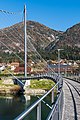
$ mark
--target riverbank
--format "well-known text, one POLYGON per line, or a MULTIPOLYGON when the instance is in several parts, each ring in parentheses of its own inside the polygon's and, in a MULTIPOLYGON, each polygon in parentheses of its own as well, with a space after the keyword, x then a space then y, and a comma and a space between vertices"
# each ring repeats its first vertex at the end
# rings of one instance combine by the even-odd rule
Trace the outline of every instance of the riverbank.
POLYGON ((52 80, 42 79, 38 80, 31 80, 30 82, 30 86, 26 87, 25 88, 25 94, 36 95, 36 94, 40 95, 38 94, 43 94, 54 86, 55 84, 52 80))
POLYGON ((21 86, 15 85, 11 86, 13 85, 0 85, 0 94, 5 95, 9 94, 14 95, 18 93, 21 88, 19 87, 21 86))
POLYGON ((11 78, 7 78, 9 79, 1 79, 0 82, 0 94, 4 95, 11 94, 9 95, 14 95, 18 93, 21 88, 19 87, 21 86, 15 85, 14 84, 11 78))
POLYGON ((36 89, 26 88, 24 94, 33 95, 40 95, 45 93, 46 91, 47 90, 40 89, 36 89))
MULTIPOLYGON (((29 96, 29 94, 33 95, 38 94, 43 94, 48 90, 51 88, 52 88, 52 85, 53 87, 55 83, 53 81, 44 79, 45 80, 42 79, 40 80, 31 80, 30 82, 30 86, 25 87, 25 91, 24 94, 28 94, 29 96)), ((0 94, 6 95, 9 94, 14 95, 18 93, 19 93, 19 92, 21 89, 22 88, 18 85, 14 85, 13 80, 12 82, 12 78, 6 77, 8 78, 1 79, 0 82, 0 94)))

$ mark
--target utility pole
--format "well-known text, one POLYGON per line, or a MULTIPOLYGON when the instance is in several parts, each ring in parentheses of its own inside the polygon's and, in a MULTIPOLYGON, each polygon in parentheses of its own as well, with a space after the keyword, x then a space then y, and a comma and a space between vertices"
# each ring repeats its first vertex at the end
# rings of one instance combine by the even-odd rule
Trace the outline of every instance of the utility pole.
POLYGON ((60 51, 64 49, 58 49, 58 74, 60 77, 60 51))
POLYGON ((60 75, 60 49, 58 49, 58 75, 60 75))
POLYGON ((26 78, 27 76, 27 39, 26 26, 26 5, 24 5, 24 53, 25 51, 24 59, 25 63, 24 68, 24 72, 26 78))

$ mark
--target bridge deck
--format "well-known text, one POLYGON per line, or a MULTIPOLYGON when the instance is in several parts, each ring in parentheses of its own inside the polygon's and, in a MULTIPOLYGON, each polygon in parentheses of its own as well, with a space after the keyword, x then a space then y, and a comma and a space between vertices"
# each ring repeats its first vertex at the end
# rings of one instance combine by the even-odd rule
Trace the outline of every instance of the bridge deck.
POLYGON ((63 81, 63 85, 64 99, 63 112, 63 116, 62 120, 80 120, 80 83, 78 83, 73 81, 67 80, 69 79, 64 79, 63 81))

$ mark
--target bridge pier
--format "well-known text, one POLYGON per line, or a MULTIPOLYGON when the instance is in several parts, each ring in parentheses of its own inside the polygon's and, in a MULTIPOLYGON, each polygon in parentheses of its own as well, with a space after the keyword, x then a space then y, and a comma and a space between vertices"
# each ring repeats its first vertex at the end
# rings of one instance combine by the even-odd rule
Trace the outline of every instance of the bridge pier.
POLYGON ((18 93, 18 94, 22 94, 25 90, 24 91, 24 87, 17 79, 13 79, 13 81, 15 85, 19 85, 21 88, 18 93))
POLYGON ((26 80, 24 87, 24 90, 25 88, 30 86, 30 80, 26 80))

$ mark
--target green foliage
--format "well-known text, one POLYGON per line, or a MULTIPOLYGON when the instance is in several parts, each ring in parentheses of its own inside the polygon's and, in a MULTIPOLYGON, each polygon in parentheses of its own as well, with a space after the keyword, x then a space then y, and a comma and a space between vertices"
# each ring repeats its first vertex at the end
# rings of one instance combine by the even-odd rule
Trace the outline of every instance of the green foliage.
POLYGON ((2 80, 0 80, 0 85, 2 85, 2 80))
MULTIPOLYGON (((60 51, 60 56, 62 59, 75 60, 80 60, 80 54, 79 56, 80 48, 73 46, 75 47, 71 47, 69 46, 65 45, 62 47, 60 48, 64 50, 60 51)), ((49 60, 49 59, 56 60, 58 59, 58 54, 57 47, 54 51, 54 49, 50 51, 46 51, 42 52, 40 50, 40 53, 43 57, 44 59, 49 60)))
POLYGON ((51 80, 42 79, 40 80, 31 80, 31 83, 30 88, 41 89, 49 90, 51 88, 53 88, 51 87, 55 85, 55 83, 51 80))
POLYGON ((24 56, 24 53, 23 52, 19 53, 16 51, 17 57, 15 54, 11 53, 11 55, 8 51, 8 53, 2 52, 0 54, 0 62, 9 63, 16 61, 23 62, 21 61, 20 60, 17 56, 21 57, 23 60, 24 56))
POLYGON ((80 48, 74 47, 76 46, 72 47, 68 46, 64 46, 62 49, 64 50, 62 51, 61 52, 61 57, 69 60, 79 60, 80 58, 79 51, 80 53, 80 48))
MULTIPOLYGON (((72 47, 65 45, 62 47, 60 48, 65 50, 61 51, 60 52, 60 57, 64 59, 73 60, 79 60, 80 59, 80 55, 78 54, 80 50, 80 48, 74 46, 72 47)), ((37 49, 40 54, 42 57, 43 58, 46 60, 52 59, 53 60, 57 60, 58 58, 57 59, 58 54, 57 51, 57 47, 55 50, 47 51, 45 49, 39 48, 37 49)), ((2 53, 1 51, 0 56, 0 62, 10 63, 13 62, 17 61, 21 63, 23 62, 14 54, 12 52, 11 54, 9 53, 2 53)), ((40 55, 35 54, 31 53, 33 54, 28 53, 28 58, 29 58, 36 61, 41 58, 38 56, 40 55)), ((16 54, 23 59, 24 59, 24 53, 23 52, 19 53, 16 51, 16 54)))

